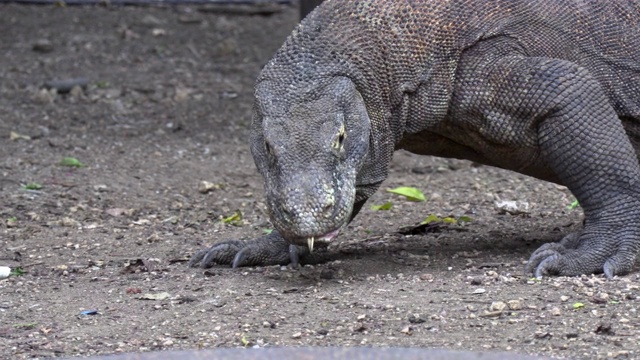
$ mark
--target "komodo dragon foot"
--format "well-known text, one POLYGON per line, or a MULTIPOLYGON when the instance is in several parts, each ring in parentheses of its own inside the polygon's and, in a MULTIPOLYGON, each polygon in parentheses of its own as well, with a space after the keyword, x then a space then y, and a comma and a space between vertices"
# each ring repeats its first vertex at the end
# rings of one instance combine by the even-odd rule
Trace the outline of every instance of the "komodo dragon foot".
POLYGON ((234 240, 228 240, 217 243, 209 248, 201 250, 194 254, 188 263, 189 267, 211 268, 214 264, 225 265, 230 265, 234 268, 245 266, 291 265, 296 268, 301 264, 315 264, 331 260, 331 256, 326 251, 326 244, 318 242, 314 252, 310 253, 308 247, 291 245, 275 230, 271 234, 255 239, 246 241, 234 240))
POLYGON ((626 215, 617 213, 613 215, 622 217, 605 225, 587 224, 582 231, 567 235, 559 243, 548 243, 543 245, 532 254, 525 268, 525 274, 533 273, 535 277, 540 278, 547 275, 560 275, 573 276, 581 274, 602 273, 609 279, 616 275, 622 275, 630 272, 634 265, 638 248, 640 230, 633 219, 625 219, 626 215))

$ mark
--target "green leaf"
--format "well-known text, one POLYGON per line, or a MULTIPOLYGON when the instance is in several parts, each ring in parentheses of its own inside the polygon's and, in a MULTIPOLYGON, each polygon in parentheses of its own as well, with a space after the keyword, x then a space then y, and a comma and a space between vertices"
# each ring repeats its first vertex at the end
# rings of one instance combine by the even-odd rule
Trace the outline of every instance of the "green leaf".
POLYGON ((272 233, 273 231, 273 229, 263 229, 262 231, 263 233, 268 235, 272 233))
POLYGON ((572 202, 567 208, 568 210, 572 210, 576 209, 579 205, 579 204, 578 200, 576 200, 572 202))
POLYGON ((420 225, 428 224, 434 222, 438 222, 442 221, 437 215, 433 214, 430 214, 425 220, 420 223, 420 225))
POLYGON ((100 80, 102 81, 97 81, 95 85, 96 85, 97 88, 106 88, 110 86, 110 83, 108 81, 100 80))
POLYGON ((451 217, 444 217, 446 218, 442 219, 443 223, 450 224, 456 224, 457 222, 457 220, 455 218, 451 217))
POLYGON ((370 208, 370 209, 375 211, 384 210, 389 210, 391 209, 393 205, 392 202, 387 202, 381 205, 372 205, 370 208))
POLYGON ((584 307, 585 305, 583 303, 577 302, 572 305, 574 309, 579 309, 584 307))
POLYGON ((467 216, 461 216, 458 218, 458 222, 463 223, 468 222, 472 222, 472 218, 467 216))
POLYGON ((38 183, 28 183, 22 188, 29 190, 38 190, 42 189, 42 185, 38 183))
POLYGON ((411 187, 398 187, 393 189, 388 189, 387 192, 393 193, 402 196, 411 201, 421 202, 426 200, 424 195, 419 189, 411 187))
POLYGON ((234 214, 230 216, 223 218, 222 221, 224 223, 239 226, 237 225, 242 225, 242 214, 240 210, 236 210, 234 214))
POLYGON ((245 334, 242 334, 240 340, 243 345, 244 346, 246 347, 250 345, 250 343, 248 339, 246 338, 245 334))
POLYGON ((66 157, 61 160, 60 165, 70 167, 74 167, 79 168, 87 166, 81 162, 77 159, 73 157, 66 157))
POLYGON ((27 273, 26 272, 22 267, 15 267, 17 268, 12 268, 10 272, 10 275, 15 276, 21 276, 27 273))
POLYGON ((17 222, 17 217, 13 216, 15 217, 9 217, 7 220, 8 223, 13 223, 17 222))

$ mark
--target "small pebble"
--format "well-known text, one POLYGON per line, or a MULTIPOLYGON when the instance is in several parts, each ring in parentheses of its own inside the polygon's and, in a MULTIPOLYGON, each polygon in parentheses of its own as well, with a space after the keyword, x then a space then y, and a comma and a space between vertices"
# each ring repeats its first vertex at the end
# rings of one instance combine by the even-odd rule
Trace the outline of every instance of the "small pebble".
POLYGON ((32 50, 38 52, 43 53, 47 53, 52 52, 54 48, 52 43, 49 40, 45 39, 40 39, 35 42, 32 46, 32 50))

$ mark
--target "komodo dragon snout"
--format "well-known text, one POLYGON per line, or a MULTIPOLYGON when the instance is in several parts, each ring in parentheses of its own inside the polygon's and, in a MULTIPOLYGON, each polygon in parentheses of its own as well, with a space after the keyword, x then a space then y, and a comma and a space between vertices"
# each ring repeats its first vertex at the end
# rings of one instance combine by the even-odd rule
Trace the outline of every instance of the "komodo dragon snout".
POLYGON ((344 77, 329 77, 310 84, 306 90, 295 94, 295 99, 274 96, 274 90, 288 85, 264 81, 257 85, 255 111, 251 132, 251 150, 257 166, 263 176, 268 208, 272 223, 288 242, 295 245, 308 246, 312 251, 314 241, 329 242, 350 219, 354 203, 357 175, 367 155, 370 139, 370 122, 364 103, 353 82, 344 77))

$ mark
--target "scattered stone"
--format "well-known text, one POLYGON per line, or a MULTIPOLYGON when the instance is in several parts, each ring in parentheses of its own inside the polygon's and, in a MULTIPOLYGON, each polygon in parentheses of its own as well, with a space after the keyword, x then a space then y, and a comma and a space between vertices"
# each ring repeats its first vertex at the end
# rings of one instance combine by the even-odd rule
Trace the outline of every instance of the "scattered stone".
POLYGON ((568 301, 570 298, 569 296, 563 295, 560 297, 560 299, 563 303, 564 302, 568 301))
POLYGON ((426 321, 425 319, 420 316, 422 315, 416 314, 411 314, 408 319, 410 323, 415 324, 425 323, 426 321))
POLYGON ((482 278, 480 277, 474 277, 473 279, 472 277, 470 284, 473 285, 482 285, 482 278))
POLYGON ((507 303, 510 310, 519 310, 523 309, 523 305, 521 300, 517 299, 515 300, 509 300, 507 303))
POLYGON ((488 312, 490 311, 486 311, 482 314, 477 315, 480 317, 487 318, 500 317, 503 313, 503 311, 494 311, 488 312))
POLYGON ((483 288, 479 288, 475 289, 472 293, 473 294, 482 294, 486 292, 487 291, 483 288))
POLYGON ((492 303, 489 308, 489 310, 493 312, 494 311, 502 312, 507 306, 504 302, 500 301, 495 301, 497 302, 492 302, 492 303))
POLYGON ((151 32, 153 36, 162 36, 166 35, 166 30, 159 28, 153 28, 151 32))
POLYGON ((94 191, 101 192, 106 192, 108 190, 108 186, 104 184, 97 184, 93 186, 94 191))
POLYGON ((72 99, 77 99, 81 98, 84 93, 84 92, 81 86, 75 85, 77 86, 73 86, 69 92, 70 95, 72 99))
POLYGON ((503 200, 495 202, 495 206, 499 214, 522 215, 526 215, 530 214, 530 207, 528 202, 520 201, 514 201, 503 200))
POLYGON ((561 315, 561 311, 560 308, 556 307, 553 307, 550 311, 551 315, 555 316, 559 316, 561 315))
POLYGON ((297 332, 291 335, 293 336, 290 336, 294 339, 300 339, 302 335, 301 332, 297 332))
POLYGON ((423 274, 419 276, 420 280, 431 282, 434 280, 434 276, 431 274, 423 274))
POLYGON ((205 194, 213 190, 219 190, 223 187, 222 186, 221 184, 217 184, 206 181, 201 181, 197 190, 201 193, 205 194))
POLYGON ((45 39, 40 39, 35 42, 32 46, 32 50, 37 52, 44 53, 48 53, 54 50, 53 44, 49 40, 45 39))
POLYGON ((58 92, 54 89, 49 90, 45 88, 43 88, 34 94, 34 100, 35 100, 40 103, 45 104, 49 104, 53 103, 56 97, 57 93, 58 92))
POLYGON ((367 329, 367 328, 364 324, 359 322, 354 325, 352 329, 353 332, 358 332, 362 333, 366 331, 367 329))
POLYGON ((411 326, 407 326, 405 327, 400 331, 403 333, 407 335, 412 335, 413 331, 413 328, 411 326))

